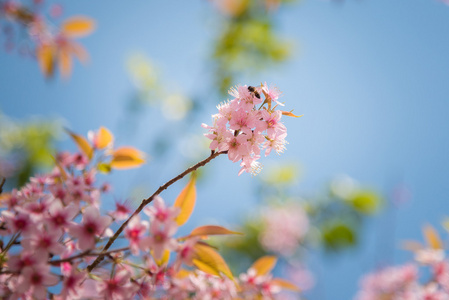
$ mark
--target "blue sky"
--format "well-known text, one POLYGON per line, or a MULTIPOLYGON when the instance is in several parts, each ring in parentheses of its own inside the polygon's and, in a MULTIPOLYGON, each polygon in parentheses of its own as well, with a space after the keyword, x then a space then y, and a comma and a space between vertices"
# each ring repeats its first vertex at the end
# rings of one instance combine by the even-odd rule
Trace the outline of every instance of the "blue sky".
MULTIPOLYGON (((276 27, 280 34, 293 40, 295 47, 294 56, 284 65, 250 78, 242 84, 264 81, 272 82, 282 90, 287 108, 305 116, 296 120, 287 120, 289 146, 284 155, 267 160, 271 163, 300 161, 303 168, 303 179, 296 189, 303 195, 311 195, 324 186, 336 174, 345 173, 387 195, 397 183, 406 183, 412 194, 412 199, 397 210, 371 220, 367 225, 361 246, 340 257, 325 258, 319 253, 313 254, 312 267, 317 269, 320 291, 313 295, 315 299, 350 299, 355 293, 359 276, 383 261, 405 262, 411 255, 398 249, 400 239, 421 239, 420 227, 427 222, 436 226, 448 214, 449 182, 449 75, 449 7, 435 0, 351 0, 332 2, 320 0, 305 0, 283 8, 276 17, 276 27)), ((126 71, 126 60, 132 53, 142 53, 154 60, 162 71, 164 80, 174 89, 190 93, 203 89, 209 75, 204 69, 218 23, 208 1, 160 1, 132 2, 114 1, 98 2, 80 1, 62 1, 66 16, 80 14, 90 15, 97 20, 98 28, 93 35, 82 40, 91 57, 88 66, 76 65, 70 80, 45 81, 35 62, 4 51, 0 52, 0 108, 5 114, 20 120, 35 116, 65 118, 67 126, 82 134, 103 125, 118 133, 124 126, 123 111, 133 87, 126 71)), ((200 186, 199 198, 192 225, 204 224, 203 219, 213 219, 222 224, 228 224, 252 208, 257 201, 253 196, 254 179, 247 175, 237 176, 238 166, 223 158, 213 162, 211 176, 217 176, 200 186)), ((175 175, 186 162, 181 154, 167 161, 165 169, 151 170, 151 161, 146 171, 133 171, 119 181, 118 197, 124 197, 134 184, 146 184, 146 188, 154 188, 175 175)), ((118 135, 119 141, 146 149, 153 135, 165 128, 158 120, 158 111, 141 115, 134 136, 118 135)), ((197 134, 202 132, 200 122, 209 122, 217 99, 211 99, 211 112, 198 122, 197 134)), ((182 183, 163 195, 170 200, 179 192, 182 183)))

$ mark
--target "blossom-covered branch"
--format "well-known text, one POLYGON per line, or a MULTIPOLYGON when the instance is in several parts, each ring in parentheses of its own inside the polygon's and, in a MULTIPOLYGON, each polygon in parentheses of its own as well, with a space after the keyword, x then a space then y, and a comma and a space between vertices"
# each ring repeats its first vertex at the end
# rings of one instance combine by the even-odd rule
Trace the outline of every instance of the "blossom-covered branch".
POLYGON ((190 173, 205 165, 213 159, 222 154, 227 152, 212 152, 210 156, 187 169, 161 186, 148 198, 143 200, 139 206, 130 217, 126 220, 109 240, 107 244, 104 247, 101 253, 91 265, 87 268, 89 272, 93 270, 102 260, 106 252, 126 227, 132 218, 140 213, 144 208, 147 205, 153 201, 155 197, 174 183, 181 179, 190 173))
MULTIPOLYGON (((73 132, 68 132, 80 150, 76 153, 60 153, 55 160, 55 167, 51 173, 30 178, 30 182, 22 188, 2 195, 0 221, 1 248, 0 259, 0 298, 43 299, 54 296, 50 292, 51 286, 61 286, 61 291, 58 297, 62 299, 89 299, 93 298, 110 299, 153 298, 182 299, 253 299, 257 298, 272 299, 283 289, 298 291, 298 287, 287 281, 273 277, 270 273, 277 261, 273 256, 262 257, 237 279, 217 250, 207 243, 206 237, 213 235, 234 235, 239 233, 217 225, 206 225, 198 227, 186 235, 176 238, 175 233, 191 216, 196 200, 195 176, 192 176, 171 207, 166 205, 160 194, 174 183, 223 154, 230 154, 228 149, 212 150, 210 156, 184 171, 160 187, 132 213, 125 203, 116 203, 116 209, 105 214, 100 211, 101 196, 110 190, 108 184, 96 185, 97 172, 108 173, 113 169, 124 169, 137 167, 145 163, 145 156, 138 150, 129 146, 115 147, 113 134, 102 126, 98 131, 88 133, 88 139, 73 132), (124 238, 128 244, 119 249, 109 250, 119 236, 124 238), (109 228, 113 222, 123 222, 115 233, 109 228)), ((260 107, 269 114, 274 112, 269 97, 260 107)), ((233 130, 233 137, 248 138, 248 131, 233 130)), ((262 116, 260 121, 269 122, 262 116)), ((277 136, 268 133, 268 138, 277 136)), ((246 101, 246 97, 235 101, 246 101)))

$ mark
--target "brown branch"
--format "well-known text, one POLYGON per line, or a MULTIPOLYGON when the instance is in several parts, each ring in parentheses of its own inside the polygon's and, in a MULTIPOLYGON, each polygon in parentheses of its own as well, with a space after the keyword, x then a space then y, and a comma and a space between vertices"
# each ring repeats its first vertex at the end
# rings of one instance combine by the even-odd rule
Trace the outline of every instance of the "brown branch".
POLYGON ((129 247, 123 247, 125 248, 116 249, 105 252, 106 253, 100 252, 102 253, 94 252, 90 252, 90 250, 87 250, 83 252, 73 256, 62 259, 50 261, 48 263, 52 265, 59 265, 60 263, 69 262, 75 259, 87 256, 97 256, 102 254, 104 255, 108 255, 112 253, 124 251, 129 250, 129 247))
POLYGON ((6 181, 6 180, 7 179, 3 178, 0 184, 0 195, 3 191, 3 187, 6 181))
POLYGON ((187 169, 183 172, 167 182, 163 185, 158 188, 149 198, 143 200, 138 208, 134 212, 120 227, 110 239, 94 262, 87 267, 88 272, 91 272, 104 258, 109 248, 123 231, 132 218, 141 212, 145 206, 152 202, 156 196, 166 189, 174 183, 181 179, 188 174, 192 172, 205 165, 215 158, 221 154, 227 153, 227 151, 220 152, 216 152, 212 151, 210 156, 202 161, 187 169))

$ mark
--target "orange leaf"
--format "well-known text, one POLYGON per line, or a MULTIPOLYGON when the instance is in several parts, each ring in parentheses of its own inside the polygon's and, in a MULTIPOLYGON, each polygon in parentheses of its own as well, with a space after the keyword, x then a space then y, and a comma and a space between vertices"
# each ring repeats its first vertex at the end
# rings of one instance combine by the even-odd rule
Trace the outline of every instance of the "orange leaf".
POLYGON ((65 35, 66 35, 70 37, 81 37, 85 36, 89 34, 93 31, 95 27, 95 23, 93 19, 83 16, 75 16, 77 17, 72 17, 66 20, 63 24, 61 29, 65 35))
POLYGON ((277 285, 283 289, 292 290, 290 291, 299 292, 301 291, 297 286, 290 282, 283 279, 277 278, 273 278, 275 279, 271 280, 271 284, 277 285))
POLYGON ((88 60, 89 56, 85 49, 80 45, 76 43, 72 42, 71 42, 70 46, 70 50, 73 55, 78 58, 78 60, 84 63, 88 60))
POLYGON ((113 140, 113 136, 111 132, 106 128, 104 127, 100 127, 95 139, 95 144, 96 148, 100 149, 104 149, 105 148, 111 144, 113 140))
POLYGON ((221 273, 225 275, 229 278, 233 280, 233 276, 229 268, 223 258, 211 247, 205 244, 197 243, 194 247, 195 258, 193 259, 193 263, 196 267, 202 271, 212 275, 221 276, 221 273))
POLYGON ((185 224, 188 219, 193 211, 195 205, 196 199, 195 177, 196 176, 192 175, 190 180, 178 196, 174 204, 174 207, 180 207, 180 212, 176 219, 178 226, 185 224))
POLYGON ((52 45, 48 44, 42 44, 37 47, 36 52, 37 58, 42 72, 46 77, 50 77, 53 75, 54 71, 55 53, 55 49, 52 45))
POLYGON ((285 111, 281 111, 282 113, 282 115, 291 116, 289 117, 294 117, 299 118, 297 117, 302 117, 303 115, 298 116, 293 114, 292 112, 285 111))
POLYGON ((75 142, 80 150, 82 152, 87 156, 89 160, 92 159, 93 155, 93 149, 89 143, 85 138, 66 129, 66 130, 75 142))
POLYGON ((423 233, 426 240, 428 246, 429 246, 433 249, 443 249, 443 245, 438 233, 431 225, 427 225, 423 227, 423 233))
POLYGON ((68 176, 65 170, 61 165, 59 161, 55 160, 55 164, 59 171, 62 179, 63 181, 67 180, 68 176))
POLYGON ((0 196, 0 203, 1 203, 10 199, 11 194, 9 193, 1 193, 0 196))
POLYGON ((72 69, 72 60, 70 52, 64 47, 62 48, 61 48, 58 54, 58 59, 59 69, 63 77, 67 78, 70 74, 72 69))
POLYGON ((255 270, 258 276, 264 275, 268 273, 273 269, 276 264, 277 260, 277 257, 273 256, 264 256, 255 261, 251 267, 251 268, 255 270))
POLYGON ((207 225, 205 226, 197 227, 197 228, 193 230, 190 234, 190 236, 199 236, 216 235, 235 234, 243 235, 241 234, 243 233, 232 231, 220 226, 211 225, 207 225))
POLYGON ((111 167, 117 169, 126 169, 138 167, 145 162, 143 155, 140 151, 132 147, 121 147, 112 152, 112 159, 110 163, 111 167))

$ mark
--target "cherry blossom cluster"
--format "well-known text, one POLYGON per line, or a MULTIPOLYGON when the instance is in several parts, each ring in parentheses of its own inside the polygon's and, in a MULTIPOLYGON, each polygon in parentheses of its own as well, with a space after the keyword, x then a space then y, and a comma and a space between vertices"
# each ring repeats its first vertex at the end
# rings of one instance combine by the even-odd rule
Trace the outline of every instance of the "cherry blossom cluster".
POLYGON ((261 149, 265 149, 265 156, 269 155, 273 149, 278 154, 283 153, 285 149, 287 132, 285 125, 281 121, 282 114, 294 116, 291 112, 287 112, 275 109, 279 105, 284 106, 278 100, 281 94, 277 88, 271 88, 265 83, 258 87, 254 87, 245 85, 232 88, 228 93, 235 98, 217 107, 219 112, 213 116, 213 126, 201 125, 210 132, 204 135, 212 141, 209 147, 212 151, 227 152, 229 159, 234 162, 240 161, 241 168, 239 175, 245 172, 255 175, 260 172, 261 166, 258 160, 261 156, 261 149), (273 102, 277 104, 276 106, 272 107, 273 102))
POLYGON ((82 151, 74 154, 66 152, 57 155, 55 168, 48 174, 32 177, 24 187, 0 194, 0 298, 5 299, 234 299, 275 299, 282 289, 298 291, 294 285, 281 279, 273 278, 270 273, 276 262, 275 257, 263 257, 254 263, 247 272, 235 278, 224 260, 213 247, 208 244, 204 238, 210 235, 239 234, 223 227, 212 225, 197 227, 188 236, 175 237, 178 228, 186 222, 192 211, 196 197, 193 177, 172 206, 167 206, 160 196, 155 195, 151 206, 144 207, 142 213, 137 210, 133 213, 124 203, 116 203, 116 210, 103 212, 101 206, 102 195, 112 188, 107 184, 97 184, 96 175, 107 166, 114 168, 132 167, 142 162, 134 149, 124 147, 113 150, 113 137, 107 129, 101 127, 98 132, 90 134, 90 141, 73 133, 69 133, 82 151), (119 231, 113 232, 114 223, 122 224, 125 228, 117 241, 114 237, 119 231), (101 161, 100 157, 107 157, 112 155, 111 162, 101 161), (117 242, 110 250, 107 245, 108 241, 117 242), (100 263, 94 267, 94 262, 101 257, 100 263), (94 160, 98 151, 100 163, 94 160))
POLYGON ((0 28, 3 32, 5 37, 5 49, 12 50, 16 44, 19 45, 19 53, 37 58, 43 73, 47 76, 52 76, 56 65, 58 65, 62 75, 67 76, 71 73, 72 57, 76 57, 83 62, 87 60, 87 54, 83 47, 73 41, 73 39, 87 35, 93 30, 93 21, 85 17, 76 17, 68 19, 60 26, 53 25, 58 17, 62 14, 62 6, 57 4, 51 6, 47 14, 44 11, 44 0, 38 0, 28 1, 25 5, 21 1, 13 0, 0 1, 0 28), (20 40, 16 41, 17 37, 21 38, 26 35, 27 40, 20 40), (21 34, 15 32, 19 30, 21 34))
POLYGON ((14 189, 8 194, 2 195, 2 211, 0 217, 0 233, 2 237, 0 258, 1 264, 0 296, 5 298, 40 299, 45 299, 48 294, 47 287, 58 285, 63 277, 63 285, 61 295, 67 295, 76 290, 78 283, 86 278, 86 273, 77 271, 76 261, 71 259, 72 255, 87 254, 94 250, 97 242, 111 233, 109 226, 113 219, 109 216, 100 214, 99 208, 101 195, 110 188, 106 184, 99 187, 94 186, 96 170, 85 169, 88 159, 80 153, 72 154, 65 152, 57 156, 58 166, 51 173, 30 178, 30 182, 19 190, 14 189), (74 172, 61 171, 70 169, 74 172))
POLYGON ((355 298, 357 300, 375 300, 379 299, 400 300, 419 300, 423 299, 436 300, 449 300, 449 262, 445 257, 445 252, 437 236, 431 233, 431 242, 429 246, 412 250, 415 252, 414 261, 400 266, 387 267, 376 272, 364 276, 360 282, 360 289, 355 298))
POLYGON ((278 207, 270 207, 265 209, 262 213, 262 220, 263 228, 259 234, 259 241, 265 250, 284 256, 292 256, 296 252, 309 229, 309 221, 307 215, 299 204, 290 203, 284 206, 278 207))

